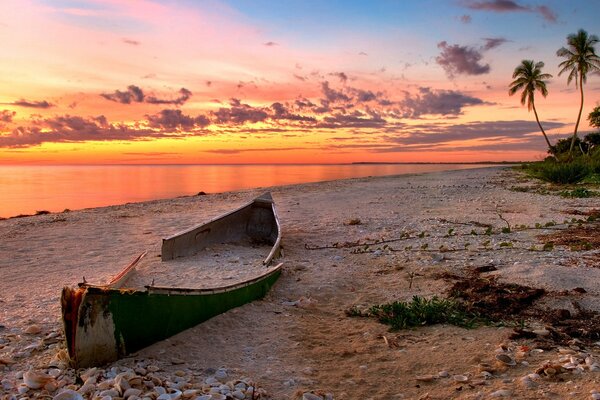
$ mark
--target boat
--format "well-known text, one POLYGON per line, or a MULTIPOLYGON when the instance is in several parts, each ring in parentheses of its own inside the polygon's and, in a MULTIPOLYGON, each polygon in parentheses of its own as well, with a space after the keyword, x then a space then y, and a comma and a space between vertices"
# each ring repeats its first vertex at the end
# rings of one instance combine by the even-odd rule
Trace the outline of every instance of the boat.
POLYGON ((146 253, 140 255, 105 285, 92 285, 84 280, 75 287, 64 287, 61 296, 62 317, 68 354, 74 367, 83 368, 107 364, 207 320, 226 311, 263 297, 275 283, 281 273, 282 263, 278 261, 282 255, 280 225, 272 195, 267 192, 239 208, 207 222, 162 240, 160 257, 145 257, 146 253), (221 254, 230 257, 230 261, 216 264, 215 268, 234 268, 229 265, 240 264, 236 268, 250 270, 253 276, 232 283, 228 276, 221 281, 199 277, 200 285, 194 285, 187 274, 184 278, 189 285, 167 284, 171 270, 176 275, 178 266, 189 273, 202 270, 203 265, 196 265, 207 259, 218 263, 221 254), (153 258, 145 269, 161 273, 145 276, 152 281, 145 285, 130 284, 133 276, 142 275, 144 258, 153 258), (236 249, 250 249, 249 255, 263 254, 254 264, 235 259, 231 262, 231 252, 235 253, 236 249), (156 278, 161 278, 163 282, 157 284, 156 278))

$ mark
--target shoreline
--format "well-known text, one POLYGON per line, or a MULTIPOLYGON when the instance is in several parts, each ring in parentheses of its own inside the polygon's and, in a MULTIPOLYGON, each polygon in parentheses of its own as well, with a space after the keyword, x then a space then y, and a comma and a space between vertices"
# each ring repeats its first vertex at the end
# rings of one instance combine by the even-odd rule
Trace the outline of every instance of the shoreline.
POLYGON ((19 193, 5 198, 4 210, 14 210, 13 214, 0 219, 20 218, 24 217, 92 208, 190 196, 207 192, 214 194, 253 189, 259 187, 271 187, 307 183, 325 182, 340 179, 347 179, 363 176, 393 176, 405 174, 436 172, 438 167, 448 166, 449 170, 489 167, 496 164, 460 163, 426 163, 360 164, 275 164, 247 165, 243 164, 229 165, 201 165, 187 164, 163 166, 150 164, 130 165, 112 165, 54 166, 60 169, 89 168, 93 171, 105 168, 113 170, 110 174, 86 173, 82 183, 76 185, 65 173, 44 175, 34 174, 26 175, 29 185, 5 186, 6 193, 19 193), (214 183, 218 177, 215 171, 198 173, 195 169, 208 167, 224 168, 225 180, 231 183, 214 183), (119 170, 123 168, 136 168, 135 173, 137 181, 130 181, 122 177, 128 172, 119 170), (155 185, 143 184, 139 187, 140 182, 153 181, 156 173, 161 176, 155 185), (335 167, 354 168, 353 172, 330 170, 335 167), (270 168, 284 168, 280 175, 272 175, 270 168), (259 178, 258 171, 267 175, 266 182, 259 178), (410 165, 426 171, 410 171, 410 165), (157 168, 159 172, 142 171, 149 168, 157 168), (191 172, 186 170, 177 172, 178 168, 192 168, 191 172), (239 176, 249 178, 251 183, 249 184, 239 176), (54 189, 55 184, 63 189, 59 192, 54 189), (137 187, 137 192, 130 191, 129 187, 137 187), (46 184, 49 179, 53 179, 51 186, 46 184), (104 187, 106 191, 99 191, 97 187, 104 187), (175 181, 179 183, 174 186, 170 183, 175 181), (22 205, 26 198, 27 207, 22 205), (231 169, 245 168, 241 171, 231 169), (308 172, 308 176, 299 177, 308 172), (41 198, 37 192, 44 194, 41 198), (252 170, 246 171, 246 166, 252 170))
MULTIPOLYGON (((247 377, 269 394, 262 398, 295 399, 298 392, 329 393, 337 398, 422 398, 486 398, 501 390, 516 399, 543 398, 552 393, 564 399, 574 392, 581 398, 588 398, 590 390, 600 390, 597 384, 598 373, 585 368, 580 374, 559 371, 564 382, 541 375, 530 384, 522 379, 535 372, 546 359, 555 362, 565 355, 557 350, 566 348, 575 359, 582 352, 600 361, 600 347, 581 343, 549 346, 542 353, 532 352, 537 339, 509 339, 514 330, 509 326, 494 326, 466 329, 445 324, 393 332, 373 318, 350 317, 344 312, 353 307, 361 309, 395 300, 408 301, 414 296, 447 296, 455 280, 470 278, 474 270, 484 266, 488 271, 476 273, 482 278, 543 289, 548 293, 534 304, 542 309, 568 309, 575 315, 571 300, 588 310, 600 313, 600 269, 592 268, 598 249, 574 249, 558 244, 551 250, 541 249, 549 239, 541 236, 568 232, 566 221, 599 208, 595 199, 571 199, 510 189, 533 184, 506 167, 481 168, 406 175, 369 177, 269 187, 276 202, 282 226, 285 256, 282 276, 264 299, 239 307, 102 369, 145 370, 154 365, 163 381, 182 376, 196 389, 223 368, 231 379, 247 377), (512 357, 519 357, 517 365, 496 365, 494 358, 501 344, 512 357), (383 239, 399 239, 387 246, 345 247, 338 244, 366 243, 383 239), (484 377, 480 369, 487 362, 496 369, 484 377), (506 219, 514 230, 503 233, 506 219)), ((11 388, 3 393, 15 392, 28 365, 45 372, 61 347, 59 288, 78 283, 83 275, 89 283, 103 283, 143 249, 158 250, 161 238, 231 210, 266 190, 258 188, 216 194, 150 201, 0 221, 0 271, 5 278, 0 284, 0 326, 0 359, 12 362, 0 368, 11 388)), ((57 380, 69 385, 75 371, 62 366, 57 380)), ((526 325, 543 333, 546 325, 530 317, 526 325)))

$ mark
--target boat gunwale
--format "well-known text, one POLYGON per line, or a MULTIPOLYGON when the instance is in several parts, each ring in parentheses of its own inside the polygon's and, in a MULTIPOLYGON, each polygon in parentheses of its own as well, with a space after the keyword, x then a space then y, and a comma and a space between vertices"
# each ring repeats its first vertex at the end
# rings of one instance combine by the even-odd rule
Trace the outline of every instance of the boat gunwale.
MULTIPOLYGON (((163 242, 186 234, 207 225, 241 211, 257 203, 269 204, 275 220, 275 225, 277 228, 277 237, 267 256, 262 262, 265 267, 269 266, 275 257, 277 253, 281 251, 281 227, 275 204, 270 192, 265 192, 260 196, 250 201, 236 209, 216 217, 206 222, 197 225, 186 230, 162 239, 163 242)), ((247 286, 268 276, 280 269, 284 263, 280 263, 262 274, 248 280, 229 285, 212 288, 198 288, 166 287, 147 285, 144 286, 146 292, 153 293, 179 292, 182 294, 204 294, 219 293, 247 286)), ((78 284, 78 288, 95 289, 106 291, 111 289, 129 292, 145 292, 141 288, 121 286, 123 281, 131 273, 147 252, 141 254, 131 263, 117 274, 106 284, 98 285, 90 284, 84 281, 78 284)))

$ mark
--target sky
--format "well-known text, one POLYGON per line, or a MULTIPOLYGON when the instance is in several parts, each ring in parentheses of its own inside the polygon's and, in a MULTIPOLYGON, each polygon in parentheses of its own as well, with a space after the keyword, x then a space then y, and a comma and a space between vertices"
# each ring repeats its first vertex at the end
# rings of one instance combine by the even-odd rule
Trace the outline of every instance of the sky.
MULTIPOLYGON (((0 55, 0 164, 93 164, 451 162, 541 160, 546 154, 546 145, 532 113, 507 91, 515 67, 524 59, 545 62, 543 71, 554 76, 548 83, 549 96, 536 95, 536 108, 551 141, 573 134, 580 98, 574 83, 567 84, 567 74, 559 75, 557 50, 566 45, 566 36, 582 29, 599 36, 600 0, 453 0, 359 1, 343 0, 229 1, 193 0, 167 1, 137 0, 1 0, 0 5, 0 36, 4 47, 0 55)), ((600 101, 600 74, 590 74, 584 87, 585 99, 580 133, 591 132, 586 116, 600 101)))

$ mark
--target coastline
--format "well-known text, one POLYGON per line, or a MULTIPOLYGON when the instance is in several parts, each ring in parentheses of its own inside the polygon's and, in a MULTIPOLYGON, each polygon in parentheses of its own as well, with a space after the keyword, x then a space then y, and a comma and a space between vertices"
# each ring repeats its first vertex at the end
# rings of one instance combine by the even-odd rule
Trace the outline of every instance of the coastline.
MULTIPOLYGON (((541 303, 552 308, 569 308, 573 298, 584 308, 600 312, 600 291, 594 283, 600 280, 600 270, 584 263, 587 256, 599 254, 597 250, 576 250, 558 246, 550 251, 541 251, 543 240, 538 237, 568 228, 561 223, 574 217, 573 210, 584 212, 597 208, 596 199, 571 199, 510 190, 512 186, 526 185, 516 173, 502 166, 474 169, 340 180, 270 187, 281 218, 286 259, 282 277, 264 300, 242 306, 117 362, 114 366, 134 368, 143 359, 159 366, 166 380, 180 370, 200 381, 221 367, 227 369, 230 376, 249 376, 273 398, 293 398, 297 392, 316 391, 333 394, 335 398, 419 398, 428 393, 431 398, 474 398, 506 389, 512 398, 540 398, 554 392, 560 399, 575 391, 583 398, 596 389, 598 373, 568 374, 572 384, 541 378, 528 388, 520 379, 535 371, 543 360, 559 358, 558 346, 539 354, 529 353, 522 363, 481 380, 478 364, 493 359, 500 344, 513 348, 531 344, 525 340, 509 340, 511 327, 483 327, 471 330, 441 324, 395 333, 371 318, 350 318, 343 312, 353 306, 362 307, 420 296, 444 296, 452 283, 443 274, 465 275, 478 266, 494 266, 484 275, 504 282, 524 284, 554 293, 582 287, 586 292, 547 296, 541 303), (354 254, 349 248, 306 249, 338 243, 400 238, 406 232, 410 238, 390 248, 354 254), (506 219, 512 227, 541 224, 541 228, 502 233, 506 219), (428 381, 416 381, 416 376, 437 376, 428 381), (467 376, 469 383, 453 380, 453 376, 467 376), (495 234, 486 236, 484 226, 491 226, 495 234), (449 377, 437 375, 445 370, 449 377), (361 223, 348 224, 353 218, 361 223), (534 244, 540 251, 529 250, 534 244)), ((103 283, 143 250, 158 252, 161 238, 226 212, 268 189, 255 189, 127 204, 0 221, 0 272, 4 278, 0 284, 0 302, 3 306, 0 357, 14 362, 0 368, 16 390, 18 373, 28 366, 44 369, 61 345, 56 343, 32 350, 27 347, 50 334, 60 335, 59 298, 61 286, 77 284, 83 276, 91 283, 103 283), (24 332, 34 324, 42 329, 33 335, 24 332)), ((599 360, 598 346, 585 349, 599 360)), ((71 372, 64 370, 65 381, 71 372)))
POLYGON ((194 195, 200 193, 220 193, 250 189, 256 187, 288 185, 372 176, 387 176, 411 173, 422 173, 445 170, 476 168, 481 164, 408 163, 400 164, 378 164, 272 164, 196 165, 192 164, 170 165, 145 164, 141 165, 57 165, 43 167, 35 166, 0 166, 0 189, 4 194, 0 209, 0 217, 10 218, 91 208, 194 195))

